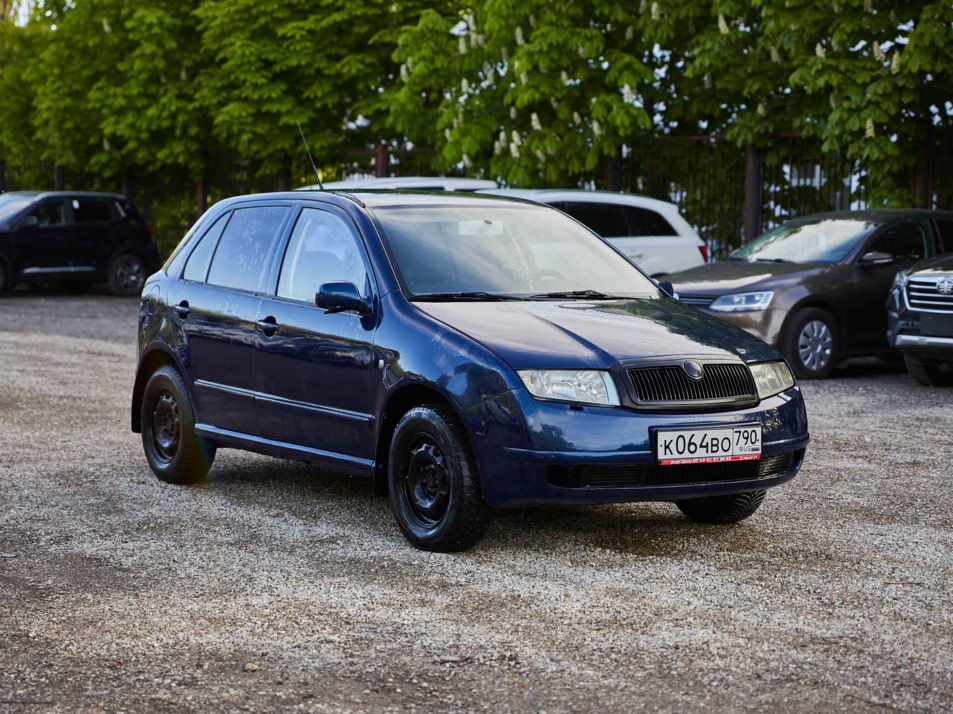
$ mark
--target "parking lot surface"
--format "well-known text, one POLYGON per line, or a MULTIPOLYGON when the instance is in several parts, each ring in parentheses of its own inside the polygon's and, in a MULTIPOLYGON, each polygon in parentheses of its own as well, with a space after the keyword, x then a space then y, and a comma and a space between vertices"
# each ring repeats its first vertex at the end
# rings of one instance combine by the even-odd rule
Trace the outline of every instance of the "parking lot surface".
POLYGON ((731 527, 693 525, 670 503, 499 511, 485 540, 473 551, 450 556, 415 551, 400 536, 386 499, 373 497, 369 483, 292 462, 221 449, 206 487, 175 487, 155 480, 128 423, 135 364, 136 301, 105 296, 30 295, 18 291, 0 304, 0 712, 457 711, 628 712, 953 710, 953 390, 921 387, 900 370, 865 360, 823 382, 802 382, 813 436, 801 475, 770 494, 754 517, 731 527))

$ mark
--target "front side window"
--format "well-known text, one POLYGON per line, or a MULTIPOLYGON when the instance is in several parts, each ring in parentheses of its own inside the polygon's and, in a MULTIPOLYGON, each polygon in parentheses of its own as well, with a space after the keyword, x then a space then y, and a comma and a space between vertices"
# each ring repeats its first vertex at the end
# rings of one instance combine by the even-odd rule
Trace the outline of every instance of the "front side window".
POLYGON ((38 206, 27 215, 37 217, 38 226, 43 227, 51 227, 64 225, 68 222, 67 217, 67 204, 65 200, 46 201, 38 206))
POLYGON ((925 257, 927 253, 928 237, 927 226, 921 221, 908 221, 889 227, 879 236, 875 239, 867 249, 867 252, 879 252, 891 255, 897 262, 914 262, 925 257))
POLYGON ((320 286, 326 282, 344 281, 352 283, 362 292, 365 288, 366 272, 358 239, 344 220, 329 212, 317 209, 304 208, 299 216, 287 248, 279 280, 277 294, 280 297, 309 302, 313 302, 320 286))
POLYGON ((730 259, 752 262, 805 263, 835 263, 843 259, 881 224, 854 218, 848 219, 826 219, 807 221, 790 221, 774 229, 748 245, 731 254, 730 259))
POLYGON ((257 292, 263 291, 269 265, 279 238, 281 225, 288 211, 286 206, 260 206, 235 210, 220 240, 209 270, 207 282, 212 285, 257 292))
POLYGON ((677 232, 665 218, 657 212, 646 208, 630 206, 624 206, 624 212, 629 224, 629 235, 636 236, 651 236, 655 237, 666 236, 678 236, 677 232))

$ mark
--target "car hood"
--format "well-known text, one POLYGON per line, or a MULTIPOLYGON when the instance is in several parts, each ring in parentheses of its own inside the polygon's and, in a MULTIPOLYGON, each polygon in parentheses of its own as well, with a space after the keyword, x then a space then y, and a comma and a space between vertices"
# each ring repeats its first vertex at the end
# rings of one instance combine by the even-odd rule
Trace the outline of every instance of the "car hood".
POLYGON ((672 283, 678 294, 719 295, 740 292, 745 290, 774 289, 774 284, 800 281, 809 274, 831 269, 830 264, 804 264, 732 261, 721 261, 670 275, 667 279, 672 283))
POLYGON ((923 275, 933 273, 938 273, 947 274, 953 271, 953 253, 946 253, 929 259, 920 261, 912 265, 907 272, 910 274, 917 273, 923 275))
POLYGON ((516 369, 572 369, 587 368, 606 369, 618 361, 649 357, 679 356, 718 357, 735 356, 751 362, 780 359, 779 355, 765 343, 742 330, 670 298, 603 301, 415 302, 421 311, 478 341, 516 369))

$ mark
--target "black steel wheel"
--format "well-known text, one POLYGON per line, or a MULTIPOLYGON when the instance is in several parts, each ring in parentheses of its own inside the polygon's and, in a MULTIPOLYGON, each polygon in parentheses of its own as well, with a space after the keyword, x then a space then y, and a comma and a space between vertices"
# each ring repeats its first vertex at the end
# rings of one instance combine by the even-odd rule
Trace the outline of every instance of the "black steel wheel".
POLYGON ((116 257, 111 261, 108 272, 108 280, 110 291, 119 296, 131 296, 140 294, 146 278, 146 267, 142 258, 132 253, 126 253, 116 257))
POLYGON ((141 433, 144 450, 149 465, 160 480, 177 484, 190 484, 202 481, 207 474, 215 455, 215 448, 194 433, 195 421, 193 408, 183 378, 173 367, 165 366, 157 370, 150 378, 144 390, 141 411, 141 433))
POLYGON ((947 365, 943 363, 925 361, 913 355, 904 354, 904 363, 909 374, 920 384, 926 386, 953 386, 953 365, 947 365))
POLYGON ((469 549, 481 539, 489 526, 491 511, 484 501, 476 466, 466 435, 452 411, 444 405, 428 405, 411 409, 402 418, 394 431, 389 452, 388 481, 391 504, 398 525, 409 542, 420 549, 441 552, 454 552, 469 549))
POLYGON ((828 312, 817 308, 806 308, 798 311, 791 319, 783 339, 783 351, 798 379, 822 379, 829 376, 837 362, 839 351, 839 340, 836 322, 828 312))
POLYGON ((675 502, 679 509, 691 520, 699 523, 718 524, 728 524, 738 522, 752 515, 759 508, 766 495, 766 490, 758 490, 749 492, 684 500, 675 502))

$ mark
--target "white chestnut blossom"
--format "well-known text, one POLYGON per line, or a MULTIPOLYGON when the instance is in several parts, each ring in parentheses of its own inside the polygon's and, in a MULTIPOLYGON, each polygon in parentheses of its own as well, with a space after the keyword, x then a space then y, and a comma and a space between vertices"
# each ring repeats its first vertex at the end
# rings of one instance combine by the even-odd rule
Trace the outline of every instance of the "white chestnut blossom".
POLYGON ((536 112, 531 112, 531 125, 534 131, 538 131, 542 129, 541 123, 538 116, 536 112))
POLYGON ((718 23, 719 31, 723 34, 730 34, 730 29, 725 18, 723 14, 719 14, 717 22, 718 23))
POLYGON ((512 142, 509 146, 511 156, 516 159, 520 158, 520 153, 518 145, 512 142))
POLYGON ((759 103, 757 107, 756 111, 759 116, 764 117, 766 116, 766 109, 763 103, 759 103))
POLYGON ((527 72, 524 71, 520 73, 519 77, 522 84, 525 85, 528 83, 528 76, 527 72))
POLYGON ((592 127, 594 136, 598 137, 602 134, 600 122, 596 121, 592 121, 592 127))
POLYGON ((111 33, 111 27, 106 18, 103 18, 102 22, 103 30, 103 31, 107 34, 111 33))
POLYGON ((409 75, 408 68, 406 64, 401 64, 400 69, 400 76, 402 81, 406 83, 409 79, 409 75))
POLYGON ((900 69, 900 54, 898 50, 895 50, 892 56, 891 63, 891 72, 895 75, 899 73, 900 69))
POLYGON ((452 140, 452 133, 450 129, 451 128, 445 128, 444 133, 445 138, 448 143, 452 140))
POLYGON ((465 36, 460 36, 458 39, 458 53, 462 55, 467 53, 467 47, 466 40, 465 36))
POLYGON ((865 138, 875 138, 875 130, 874 123, 872 119, 868 118, 866 123, 865 134, 865 138))
POLYGON ((559 102, 554 95, 550 98, 550 103, 553 109, 558 111, 560 104, 559 106, 559 102))
POLYGON ((463 18, 467 25, 467 26, 471 33, 476 32, 477 26, 476 28, 475 16, 471 13, 466 13, 463 18))
POLYGON ((815 53, 817 57, 821 58, 825 58, 826 54, 824 49, 821 43, 817 43, 815 49, 815 53))
POLYGON ((462 162, 467 169, 472 168, 472 161, 468 155, 467 154, 463 154, 461 158, 462 162))
POLYGON ((770 47, 770 56, 773 63, 777 64, 781 64, 781 57, 779 52, 776 47, 770 47))
POLYGON ((634 37, 634 27, 630 25, 626 28, 625 37, 625 41, 631 41, 634 37))
POLYGON ((570 82, 570 78, 565 70, 564 69, 561 73, 561 79, 562 83, 566 86, 569 86, 570 82))
POLYGON ((622 91, 623 93, 623 101, 628 104, 634 103, 636 100, 636 95, 629 84, 625 84, 622 91))
POLYGON ((518 114, 517 110, 515 106, 510 107, 509 115, 511 120, 515 120, 516 119, 518 114))
POLYGON ((651 6, 651 17, 653 21, 658 21, 660 18, 660 14, 658 2, 653 2, 651 6))
POLYGON ((523 143, 520 135, 518 131, 514 129, 511 133, 512 141, 511 143, 514 145, 519 146, 523 143))
POLYGON ((517 46, 524 46, 525 42, 524 36, 521 27, 517 26, 515 30, 515 41, 517 46))
POLYGON ((582 123, 582 119, 580 115, 577 111, 574 111, 572 116, 573 120, 573 122, 577 125, 581 125, 582 123))
POLYGON ((461 90, 464 95, 469 93, 470 86, 466 77, 461 80, 461 90))

